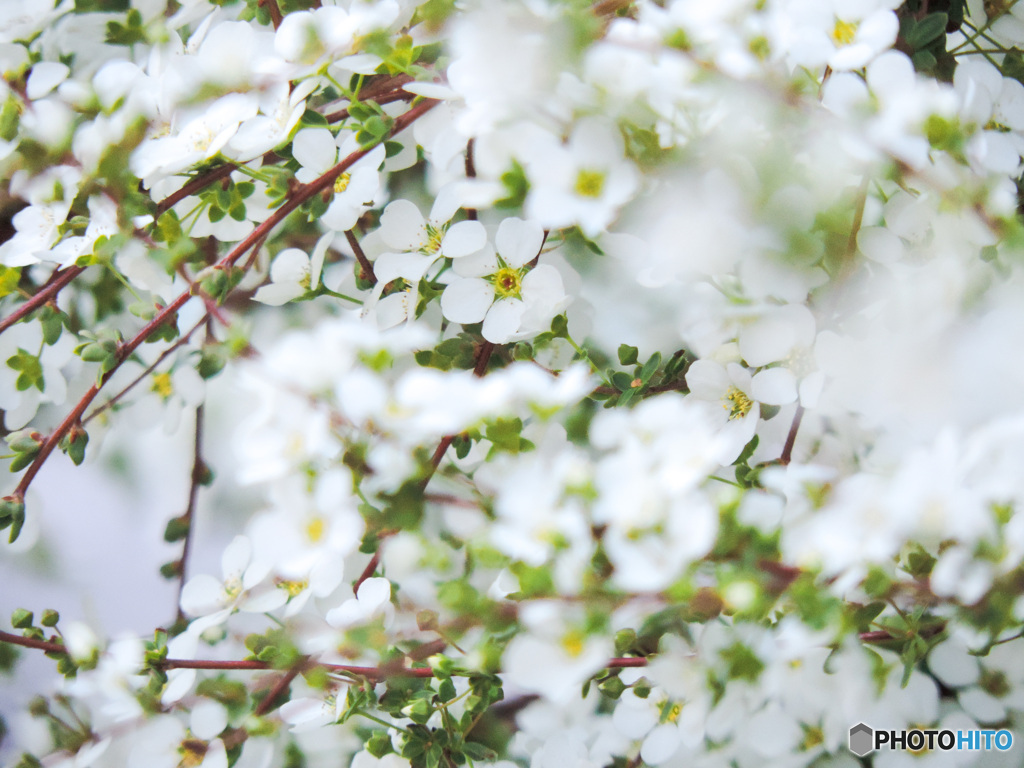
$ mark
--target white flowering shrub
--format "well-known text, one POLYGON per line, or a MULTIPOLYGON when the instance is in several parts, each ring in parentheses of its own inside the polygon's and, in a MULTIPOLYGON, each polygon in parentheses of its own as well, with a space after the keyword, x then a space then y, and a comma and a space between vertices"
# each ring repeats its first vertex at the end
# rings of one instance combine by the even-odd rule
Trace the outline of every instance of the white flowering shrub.
MULTIPOLYGON (((583 768, 1019 764, 1013 753, 881 750, 860 760, 848 748, 848 730, 861 721, 883 729, 1024 730, 1024 374, 1024 224, 1019 205, 1024 145, 1024 1, 953 0, 1 0, 0 10, 0 405, 10 479, 0 506, 0 529, 23 548, 38 538, 40 470, 60 452, 93 474, 115 462, 101 440, 155 421, 190 445, 190 492, 164 534, 180 554, 159 568, 179 595, 166 623, 143 635, 110 635, 4 583, 0 670, 46 654, 57 669, 23 713, 0 728, 2 759, 19 768, 245 768, 525 766, 583 768), (198 504, 218 488, 243 500, 217 569, 189 561, 198 504), (204 441, 213 434, 234 447, 223 467, 204 441)), ((90 498, 75 515, 103 516, 104 500, 90 498)), ((116 557, 117 542, 103 543, 94 557, 116 557)))

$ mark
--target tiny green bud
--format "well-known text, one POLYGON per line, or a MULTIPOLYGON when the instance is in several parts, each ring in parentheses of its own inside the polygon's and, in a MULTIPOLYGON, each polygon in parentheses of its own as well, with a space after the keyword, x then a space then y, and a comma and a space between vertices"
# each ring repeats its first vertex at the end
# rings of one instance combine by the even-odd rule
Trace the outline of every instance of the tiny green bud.
POLYGON ((58 611, 51 609, 45 609, 40 621, 41 624, 46 627, 54 627, 59 621, 60 617, 58 611))
POLYGON ((19 629, 26 629, 33 626, 34 614, 26 609, 18 608, 13 611, 11 617, 11 623, 14 628, 19 629))

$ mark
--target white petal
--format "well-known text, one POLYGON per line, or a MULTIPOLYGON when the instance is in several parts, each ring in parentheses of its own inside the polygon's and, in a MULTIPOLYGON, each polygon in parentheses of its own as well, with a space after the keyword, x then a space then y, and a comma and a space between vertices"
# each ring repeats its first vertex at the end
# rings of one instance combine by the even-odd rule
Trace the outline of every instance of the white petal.
POLYGON ((372 577, 363 581, 357 592, 357 600, 371 610, 390 600, 392 589, 392 585, 388 579, 380 577, 372 577))
POLYGON ((883 227, 863 227, 857 234, 857 245, 862 254, 873 261, 885 264, 894 263, 903 257, 904 247, 902 240, 890 230, 883 227))
POLYGON ((671 758, 679 748, 680 740, 679 728, 675 724, 665 723, 655 728, 644 741, 640 753, 644 762, 651 765, 657 765, 671 758))
POLYGON ((379 283, 387 284, 398 277, 402 277, 415 283, 421 279, 429 266, 435 261, 434 257, 415 253, 384 253, 374 262, 374 271, 379 283))
POLYGON ((507 342, 519 331, 522 315, 525 309, 523 302, 515 299, 502 299, 494 304, 488 312, 483 324, 482 333, 485 339, 495 344, 502 344, 507 342))
POLYGON ((272 283, 258 289, 253 299, 269 306, 281 306, 305 294, 307 290, 297 283, 272 283))
POLYGON ((329 624, 334 627, 341 628, 352 626, 359 623, 365 618, 366 614, 365 610, 361 607, 358 601, 353 599, 345 601, 342 605, 329 611, 326 615, 326 619, 329 624))
POLYGON ((460 222, 452 226, 446 233, 442 241, 440 251, 442 255, 453 258, 463 257, 481 250, 487 242, 486 230, 480 222, 470 220, 460 222))
POLYGON ((784 405, 795 401, 797 397, 796 382, 792 372, 785 368, 770 368, 757 373, 752 379, 751 394, 755 400, 771 405, 784 405))
POLYGON ((287 248, 276 255, 270 269, 271 280, 275 283, 297 283, 303 280, 310 273, 310 260, 308 255, 300 249, 294 248, 287 248))
POLYGON ((258 595, 247 597, 239 606, 240 610, 251 613, 266 613, 274 610, 282 606, 287 602, 288 596, 284 590, 275 588, 258 595))
POLYGON ((26 84, 26 95, 33 100, 41 98, 47 94, 67 78, 70 70, 65 64, 57 62, 41 61, 33 66, 26 84))
POLYGON ((483 279, 473 277, 457 279, 446 287, 441 298, 441 309, 445 317, 453 322, 464 324, 482 322, 495 297, 494 287, 483 279))
POLYGON ((194 736, 199 739, 209 740, 219 735, 227 725, 228 720, 226 708, 219 703, 210 699, 201 699, 192 709, 190 716, 190 728, 194 736))
POLYGON ((429 98, 438 99, 450 99, 458 97, 456 92, 449 87, 439 83, 415 82, 405 84, 402 88, 404 91, 429 98))
POLYGON ((225 595, 223 583, 209 574, 201 574, 190 578, 183 588, 181 598, 181 609, 190 616, 199 616, 204 615, 220 608, 225 604, 225 595))
POLYGON ((723 366, 713 360, 696 360, 688 369, 686 375, 687 386, 693 395, 702 399, 715 401, 724 396, 730 385, 730 380, 723 366))
POLYGON ((324 235, 317 241, 310 259, 310 286, 314 288, 319 285, 321 273, 328 249, 333 239, 334 234, 332 232, 324 235))
POLYGON ((321 175, 334 165, 337 159, 337 149, 334 136, 325 128, 306 128, 301 130, 295 135, 292 146, 292 155, 303 167, 313 171, 317 175, 321 175))
POLYGON ((161 697, 161 702, 166 705, 176 702, 188 694, 196 680, 197 672, 193 669, 181 669, 177 670, 172 670, 168 675, 168 681, 161 697))
POLYGON ((235 577, 240 578, 243 572, 250 562, 252 555, 252 548, 251 541, 245 535, 237 535, 225 549, 222 555, 221 563, 223 575, 227 578, 235 577))
POLYGON ((416 250, 425 244, 427 240, 427 235, 425 222, 419 210, 412 202, 400 199, 392 202, 386 207, 381 217, 381 223, 380 236, 389 247, 404 250, 416 250))
POLYGON ((543 240, 543 228, 535 221, 525 221, 518 218, 506 218, 499 226, 495 239, 495 243, 498 253, 507 264, 514 267, 521 267, 535 258, 539 253, 543 240))

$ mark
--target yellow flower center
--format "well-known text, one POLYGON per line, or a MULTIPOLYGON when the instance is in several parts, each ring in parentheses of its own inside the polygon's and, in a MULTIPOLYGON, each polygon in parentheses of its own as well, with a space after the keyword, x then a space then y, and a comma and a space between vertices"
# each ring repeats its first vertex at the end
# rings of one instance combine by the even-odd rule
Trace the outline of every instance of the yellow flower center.
POLYGON ((821 728, 813 726, 806 728, 804 740, 801 745, 801 750, 808 751, 824 743, 824 735, 821 728))
POLYGON ((576 178, 575 191, 579 196, 597 198, 602 194, 605 178, 604 174, 600 171, 586 170, 580 170, 576 178))
POLYGON ((839 46, 843 46, 848 45, 853 42, 856 34, 858 25, 854 22, 848 22, 837 19, 831 36, 834 42, 839 46))
POLYGON ((308 586, 308 581, 288 580, 281 579, 276 582, 277 587, 285 590, 292 599, 302 593, 308 586))
POLYGON ((351 173, 345 172, 340 175, 334 182, 334 193, 341 193, 346 190, 351 180, 351 173))
POLYGON ((496 293, 499 297, 504 298, 512 297, 519 298, 521 287, 521 278, 518 271, 510 267, 506 267, 499 270, 494 276, 494 284, 496 293))
POLYGON ((728 410, 730 419, 742 419, 748 414, 753 405, 753 401, 743 392, 734 385, 729 387, 727 392, 723 399, 723 407, 728 410))
POLYGON ((681 713, 683 708, 682 704, 678 702, 674 702, 667 709, 664 714, 664 720, 667 722, 676 723, 681 713))
POLYGON ((445 232, 445 227, 437 228, 427 223, 426 227, 428 240, 421 250, 426 255, 432 255, 439 252, 445 232))
POLYGON ((174 389, 170 374, 166 372, 154 374, 151 390, 157 393, 165 400, 169 398, 174 393, 174 389))
POLYGON ((237 577, 229 577, 224 584, 224 590, 229 599, 233 599, 240 595, 243 590, 243 585, 241 579, 237 577))
POLYGON ((562 639, 561 645, 568 655, 574 658, 580 656, 584 648, 584 639, 581 633, 574 630, 566 634, 562 639))
POLYGON ((319 517, 314 517, 306 526, 306 534, 310 542, 314 543, 318 542, 323 538, 326 528, 324 520, 319 517))

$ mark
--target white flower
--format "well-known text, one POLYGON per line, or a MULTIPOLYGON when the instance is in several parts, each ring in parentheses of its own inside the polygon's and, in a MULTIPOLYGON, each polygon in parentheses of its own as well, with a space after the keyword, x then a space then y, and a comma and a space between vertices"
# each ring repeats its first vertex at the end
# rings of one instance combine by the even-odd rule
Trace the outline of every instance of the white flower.
MULTIPOLYGON (((346 231, 352 229, 359 217, 372 205, 380 190, 379 167, 384 161, 386 152, 383 145, 378 145, 352 165, 350 169, 339 176, 334 183, 334 194, 328 209, 318 220, 326 226, 337 231, 346 231)), ((342 130, 335 138, 326 128, 306 128, 297 133, 292 145, 293 157, 302 165, 296 174, 296 179, 304 183, 311 182, 332 168, 341 160, 360 149, 354 133, 342 130)))
POLYGON ((769 28, 775 40, 774 48, 785 51, 793 64, 809 67, 829 66, 833 71, 859 70, 880 53, 895 44, 899 29, 899 22, 893 10, 901 4, 900 0, 781 0, 775 4, 769 28))
POLYGON ((548 228, 560 228, 576 224, 590 237, 595 236, 611 223, 621 206, 631 199, 638 187, 637 173, 632 163, 625 159, 622 139, 614 125, 600 118, 585 118, 577 123, 566 144, 561 144, 553 137, 533 148, 530 156, 525 158, 531 187, 525 202, 526 215, 548 228))
POLYGON ((345 601, 342 605, 328 612, 326 618, 332 626, 346 628, 368 622, 380 616, 385 627, 389 626, 394 616, 394 606, 390 603, 392 586, 387 578, 374 577, 365 579, 356 592, 356 598, 345 601))
POLYGON ((704 359, 693 362, 687 372, 686 381, 693 397, 720 404, 723 423, 722 434, 726 439, 717 455, 723 465, 731 464, 753 436, 758 422, 761 402, 772 405, 780 405, 795 401, 796 393, 791 374, 787 378, 780 369, 768 369, 752 377, 748 370, 735 362, 724 366, 713 360, 704 359))
POLYGON ((503 672, 510 683, 528 692, 538 693, 556 703, 565 702, 578 695, 579 687, 585 680, 604 666, 613 649, 610 638, 597 634, 588 636, 580 629, 567 623, 566 613, 562 606, 550 601, 536 601, 524 605, 520 611, 520 617, 528 629, 514 636, 503 654, 503 672))
POLYGON ((496 237, 497 254, 488 249, 478 254, 455 261, 454 270, 461 276, 447 286, 441 298, 441 310, 449 320, 465 324, 483 321, 482 335, 490 342, 500 344, 546 330, 552 319, 568 302, 558 270, 548 264, 529 269, 527 264, 538 257, 545 236, 539 224, 510 217, 500 224, 496 237))
POLYGON ((235 610, 260 613, 270 611, 284 604, 288 596, 281 590, 272 589, 257 595, 250 592, 263 581, 268 571, 264 564, 252 562, 252 544, 246 536, 238 535, 224 550, 221 561, 223 578, 219 579, 206 574, 193 576, 185 585, 181 597, 181 609, 190 616, 217 618, 222 621, 235 610))
POLYGON ((377 260, 374 266, 379 288, 399 277, 414 283, 425 277, 433 264, 442 258, 459 259, 480 251, 486 244, 486 231, 479 221, 467 220, 454 224, 450 223, 458 207, 454 194, 442 192, 437 196, 429 217, 425 220, 416 205, 406 200, 396 200, 386 207, 381 217, 380 238, 390 247, 399 252, 384 253, 377 260))
POLYGON ((271 265, 270 274, 271 284, 260 287, 253 297, 256 301, 273 306, 279 306, 317 290, 320 284, 321 274, 327 250, 333 237, 333 232, 319 238, 310 256, 298 248, 287 248, 276 255, 271 265))
POLYGON ((982 169, 1016 176, 1020 167, 1020 159, 1024 147, 1024 85, 1014 79, 1005 77, 991 64, 979 58, 974 60, 968 59, 958 66, 954 76, 954 86, 962 101, 961 114, 964 121, 980 128, 968 142, 967 153, 972 162, 982 169))

